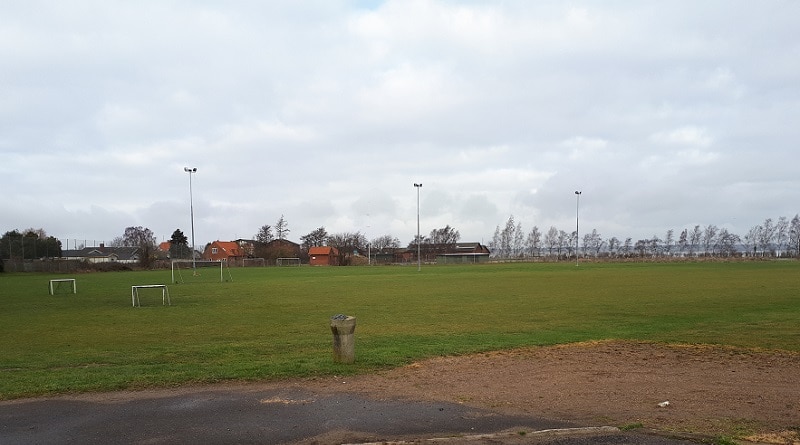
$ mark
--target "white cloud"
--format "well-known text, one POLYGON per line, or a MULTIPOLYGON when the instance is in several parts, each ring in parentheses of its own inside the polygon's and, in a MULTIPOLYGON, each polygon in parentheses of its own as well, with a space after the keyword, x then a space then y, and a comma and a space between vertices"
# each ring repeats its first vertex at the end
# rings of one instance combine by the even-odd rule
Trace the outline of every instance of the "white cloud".
POLYGON ((793 120, 800 112, 800 56, 796 42, 800 3, 751 4, 744 2, 547 3, 512 0, 507 2, 385 1, 361 9, 346 2, 217 4, 184 2, 131 3, 113 2, 19 3, 5 5, 0 21, 0 90, 0 174, 10 192, 0 197, 0 231, 39 225, 58 237, 111 239, 131 224, 149 226, 162 238, 188 225, 188 183, 183 166, 197 167, 195 201, 198 242, 251 235, 284 213, 296 238, 323 225, 331 232, 361 229, 392 234, 407 243, 416 230, 414 182, 424 182, 422 224, 428 229, 449 224, 460 230, 464 239, 485 239, 513 212, 528 230, 532 224, 572 227, 575 189, 584 189, 586 224, 607 236, 645 236, 688 221, 749 227, 768 216, 795 215, 800 184, 792 167, 800 130, 793 120))
POLYGON ((608 141, 600 138, 588 138, 580 136, 576 136, 561 142, 562 146, 570 150, 569 158, 573 160, 582 159, 592 156, 599 152, 603 151, 608 145, 608 141))
POLYGON ((417 67, 405 64, 379 73, 374 80, 372 85, 362 88, 357 97, 362 109, 362 118, 375 122, 418 120, 428 118, 444 112, 458 105, 461 100, 461 95, 457 89, 458 84, 457 75, 441 66, 417 67))
POLYGON ((501 146, 494 146, 482 148, 474 147, 463 149, 458 153, 458 161, 464 164, 473 165, 478 165, 491 162, 495 160, 504 158, 511 150, 509 146, 503 145, 501 146))
POLYGON ((219 145, 223 146, 228 145, 250 144, 255 143, 286 142, 309 142, 315 138, 315 132, 313 129, 299 126, 292 126, 280 121, 274 122, 255 121, 251 122, 225 125, 221 127, 221 132, 224 136, 219 145))
POLYGON ((709 152, 696 149, 690 149, 688 150, 682 150, 677 153, 680 160, 687 164, 701 165, 705 165, 713 162, 720 158, 719 154, 715 152, 709 152))
POLYGON ((707 148, 713 144, 713 139, 708 133, 706 129, 694 126, 685 126, 664 132, 660 132, 652 135, 651 140, 657 143, 666 145, 689 146, 707 148))

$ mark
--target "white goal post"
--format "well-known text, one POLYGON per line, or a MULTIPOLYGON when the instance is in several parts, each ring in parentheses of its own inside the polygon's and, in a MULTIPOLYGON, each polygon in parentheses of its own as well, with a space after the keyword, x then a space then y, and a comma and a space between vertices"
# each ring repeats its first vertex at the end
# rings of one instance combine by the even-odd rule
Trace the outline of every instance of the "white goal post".
POLYGON ((301 262, 300 258, 294 257, 292 258, 277 258, 276 261, 276 266, 300 266, 301 262))
POLYGON ((191 277, 200 275, 201 271, 217 273, 218 269, 219 279, 220 283, 224 281, 224 270, 228 269, 229 280, 233 281, 226 261, 197 260, 185 259, 176 259, 171 261, 172 283, 185 283, 184 274, 191 277))

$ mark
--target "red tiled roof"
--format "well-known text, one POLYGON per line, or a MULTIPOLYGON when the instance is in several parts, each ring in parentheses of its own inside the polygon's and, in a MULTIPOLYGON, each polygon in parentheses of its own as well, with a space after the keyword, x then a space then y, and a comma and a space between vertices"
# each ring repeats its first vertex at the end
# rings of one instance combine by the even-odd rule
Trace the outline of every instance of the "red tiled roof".
POLYGON ((216 241, 212 244, 213 246, 221 249, 229 255, 235 256, 240 254, 239 250, 239 246, 236 242, 220 241, 216 241))
POLYGON ((335 249, 329 246, 322 246, 318 247, 313 247, 309 248, 309 255, 327 255, 331 253, 331 249, 335 251, 335 249))

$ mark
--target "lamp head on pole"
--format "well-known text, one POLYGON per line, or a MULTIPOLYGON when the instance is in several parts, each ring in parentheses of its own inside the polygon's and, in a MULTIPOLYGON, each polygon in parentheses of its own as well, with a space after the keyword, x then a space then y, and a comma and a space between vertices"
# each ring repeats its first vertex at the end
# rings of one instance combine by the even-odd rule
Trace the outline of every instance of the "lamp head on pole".
POLYGON ((195 173, 197 170, 197 168, 194 168, 184 167, 184 171, 190 173, 195 173))
POLYGON ((573 192, 577 195, 579 195, 583 193, 580 191, 577 191, 573 192))
POLYGON ((419 188, 423 186, 421 185, 423 184, 419 183, 420 184, 414 183, 414 187, 418 187, 419 188))

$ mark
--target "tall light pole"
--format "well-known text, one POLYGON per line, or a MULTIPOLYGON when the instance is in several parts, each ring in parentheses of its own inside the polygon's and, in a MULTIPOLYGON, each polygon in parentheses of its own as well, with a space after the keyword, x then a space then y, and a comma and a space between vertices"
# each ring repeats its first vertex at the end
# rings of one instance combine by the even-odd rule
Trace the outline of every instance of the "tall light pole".
POLYGON ((579 256, 579 205, 580 195, 583 193, 580 191, 575 191, 576 199, 576 266, 578 266, 579 256))
POLYGON ((190 207, 191 229, 192 246, 191 253, 193 269, 193 275, 196 275, 195 249, 194 225, 193 218, 193 206, 192 183, 192 174, 196 173, 197 168, 184 167, 184 171, 189 174, 190 196, 190 207))
MULTIPOLYGON (((371 266, 371 242, 368 238, 367 240, 368 254, 368 266, 371 266)), ((368 212, 367 215, 366 215, 368 219, 366 227, 366 231, 369 232, 370 227, 370 222, 369 217, 370 219, 370 215, 368 212)), ((366 236, 370 236, 367 233, 366 236)))
POLYGON ((420 236, 420 191, 422 184, 413 183, 413 184, 417 191, 417 250, 418 268, 418 272, 421 271, 421 252, 420 247, 421 243, 420 236))

